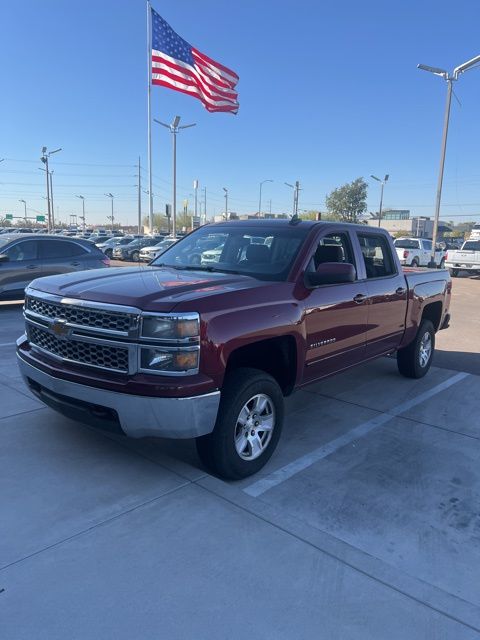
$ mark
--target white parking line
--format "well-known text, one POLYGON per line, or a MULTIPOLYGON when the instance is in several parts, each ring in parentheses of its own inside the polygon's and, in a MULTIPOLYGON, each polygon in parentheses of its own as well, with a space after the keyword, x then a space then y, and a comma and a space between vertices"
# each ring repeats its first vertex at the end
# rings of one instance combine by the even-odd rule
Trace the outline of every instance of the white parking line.
POLYGON ((381 426, 395 417, 422 403, 462 380, 470 374, 460 372, 429 390, 367 421, 360 424, 347 433, 312 451, 243 489, 250 496, 257 497, 292 477, 315 463, 370 432, 375 428, 381 426))

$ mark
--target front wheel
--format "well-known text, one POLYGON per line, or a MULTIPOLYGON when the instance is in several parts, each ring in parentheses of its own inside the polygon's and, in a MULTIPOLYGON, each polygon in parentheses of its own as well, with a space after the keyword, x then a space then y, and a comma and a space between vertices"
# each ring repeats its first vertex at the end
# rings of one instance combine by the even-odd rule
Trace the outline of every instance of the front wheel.
POLYGON ((458 276, 459 270, 457 269, 449 269, 449 274, 450 272, 451 277, 456 277, 458 276))
POLYGON ((139 253, 138 251, 134 251, 132 254, 132 261, 137 262, 139 261, 139 253))
POLYGON ((270 458, 278 443, 282 430, 284 415, 284 403, 282 391, 274 378, 268 374, 257 369, 241 368, 235 370, 226 377, 222 392, 219 410, 214 430, 209 434, 196 439, 197 451, 202 462, 210 471, 223 478, 236 480, 250 476, 260 470, 270 458))
POLYGON ((431 321, 424 319, 421 323, 414 341, 406 347, 397 351, 397 363, 399 371, 402 375, 411 378, 421 378, 427 373, 431 365, 432 360, 435 347, 435 330, 431 321))

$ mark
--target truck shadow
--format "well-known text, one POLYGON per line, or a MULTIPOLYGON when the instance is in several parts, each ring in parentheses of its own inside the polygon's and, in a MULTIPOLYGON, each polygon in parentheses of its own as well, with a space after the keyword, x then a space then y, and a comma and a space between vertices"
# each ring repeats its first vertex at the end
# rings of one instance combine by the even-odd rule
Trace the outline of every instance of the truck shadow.
POLYGON ((433 366, 465 372, 476 375, 480 375, 480 353, 456 351, 447 351, 436 349, 433 360, 433 366))

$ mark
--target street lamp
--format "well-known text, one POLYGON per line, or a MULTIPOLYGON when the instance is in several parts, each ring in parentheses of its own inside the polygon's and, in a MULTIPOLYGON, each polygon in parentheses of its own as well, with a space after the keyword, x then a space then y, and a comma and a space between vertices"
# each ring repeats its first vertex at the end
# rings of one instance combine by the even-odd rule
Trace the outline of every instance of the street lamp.
POLYGON ((389 178, 389 174, 386 174, 383 180, 371 174, 371 176, 370 177, 381 183, 381 192, 380 199, 379 212, 378 225, 380 228, 381 224, 382 215, 383 197, 384 187, 389 178))
POLYGON ((223 186, 223 190, 225 193, 224 198, 225 196, 225 220, 228 220, 228 189, 224 187, 223 186))
POLYGON ((85 234, 85 225, 86 227, 85 220, 85 199, 83 195, 77 195, 76 197, 82 200, 82 216, 81 216, 83 231, 85 234))
MULTIPOLYGON (((177 115, 171 124, 167 124, 155 119, 153 120, 171 131, 173 139, 173 215, 172 236, 176 238, 176 138, 177 134, 180 130, 196 126, 196 123, 180 126, 179 125, 181 117, 177 115)), ((151 234, 154 229, 150 229, 151 234)))
POLYGON ((262 188, 264 183, 270 182, 270 183, 274 181, 271 179, 267 179, 260 182, 259 191, 259 208, 258 213, 259 217, 261 217, 262 203, 262 188))
POLYGON ((50 152, 47 151, 47 147, 45 145, 42 149, 42 155, 40 159, 45 165, 47 189, 47 210, 48 216, 47 218, 48 222, 47 229, 49 233, 51 229, 53 224, 53 202, 51 206, 51 196, 50 191, 51 185, 51 181, 49 173, 48 162, 50 156, 62 150, 61 148, 56 149, 50 152))
POLYGON ((480 63, 480 54, 455 68, 450 75, 446 70, 421 64, 417 65, 417 68, 434 74, 443 78, 447 83, 447 93, 443 131, 441 149, 440 166, 437 187, 435 210, 434 224, 432 236, 432 248, 431 259, 428 265, 429 268, 436 268, 435 254, 435 250, 438 228, 441 198, 446 150, 451 102, 451 98, 453 87, 453 82, 458 80, 459 76, 466 71, 472 68, 480 63))
POLYGON ((25 224, 27 224, 27 204, 25 200, 23 199, 21 199, 18 201, 24 203, 24 210, 25 224))
POLYGON ((111 227, 113 233, 114 227, 114 204, 113 206, 114 195, 110 193, 106 193, 105 196, 110 198, 111 202, 111 215, 106 217, 111 221, 111 227))
POLYGON ((293 186, 292 184, 285 182, 284 184, 289 187, 293 189, 293 216, 297 216, 298 214, 298 204, 299 196, 300 184, 298 180, 297 180, 293 186))

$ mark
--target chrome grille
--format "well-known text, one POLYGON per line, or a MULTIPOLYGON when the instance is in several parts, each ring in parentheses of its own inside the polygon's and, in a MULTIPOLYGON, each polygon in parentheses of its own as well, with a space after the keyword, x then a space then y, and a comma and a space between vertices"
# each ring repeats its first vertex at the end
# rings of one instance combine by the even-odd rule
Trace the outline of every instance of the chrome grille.
POLYGON ((127 334, 132 326, 133 322, 135 316, 123 313, 100 310, 72 305, 57 304, 49 301, 28 296, 26 300, 26 312, 30 311, 41 316, 51 319, 63 319, 72 324, 97 329, 120 332, 127 334))
POLYGON ((31 344, 40 348, 58 357, 76 363, 99 367, 124 373, 128 373, 129 361, 129 356, 128 347, 122 347, 78 341, 73 339, 65 340, 58 339, 48 331, 33 325, 28 325, 28 337, 31 344))

